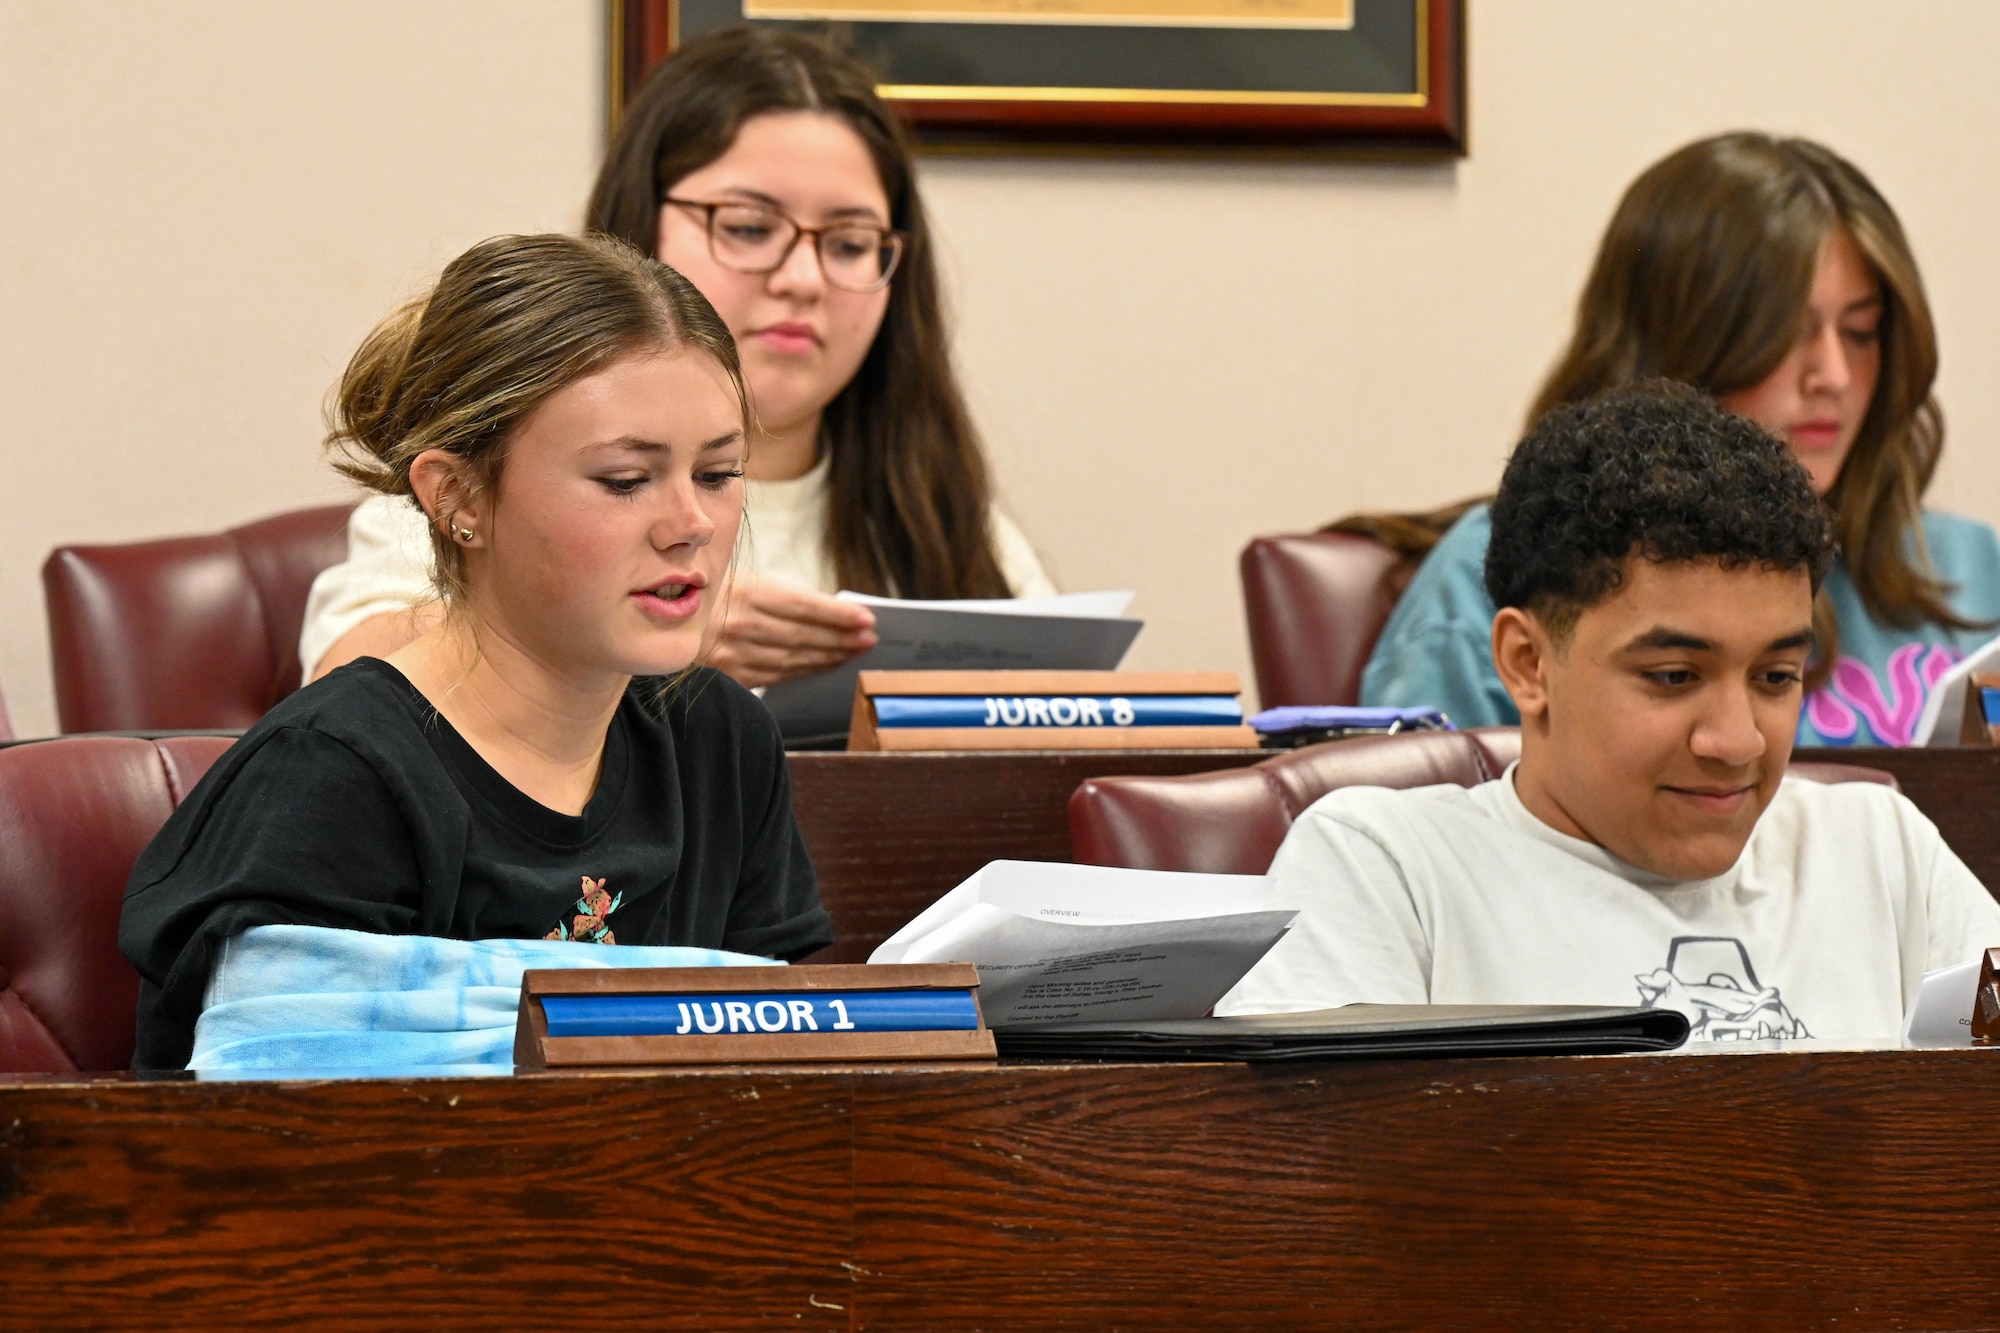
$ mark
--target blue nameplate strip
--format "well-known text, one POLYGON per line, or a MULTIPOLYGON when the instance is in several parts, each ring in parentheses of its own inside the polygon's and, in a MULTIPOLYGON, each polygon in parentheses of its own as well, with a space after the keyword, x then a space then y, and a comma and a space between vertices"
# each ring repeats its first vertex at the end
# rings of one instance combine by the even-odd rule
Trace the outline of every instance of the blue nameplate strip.
POLYGON ((1244 721, 1239 699, 1227 695, 1137 696, 877 696, 873 701, 878 726, 885 728, 912 727, 957 728, 1063 728, 1239 725, 1244 721))
POLYGON ((669 995, 548 995, 542 998, 548 1037, 667 1036, 772 1033, 970 1031, 979 1029, 979 1010, 969 990, 883 991, 669 995))
POLYGON ((1981 687, 1981 706, 1983 716, 1989 724, 2000 722, 2000 689, 1981 687))

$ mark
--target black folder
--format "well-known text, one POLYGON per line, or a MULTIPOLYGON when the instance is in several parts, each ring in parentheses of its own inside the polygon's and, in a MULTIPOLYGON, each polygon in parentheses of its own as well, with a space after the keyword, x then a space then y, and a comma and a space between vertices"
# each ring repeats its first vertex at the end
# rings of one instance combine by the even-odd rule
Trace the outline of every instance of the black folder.
POLYGON ((1669 1051, 1686 1043, 1690 1029, 1686 1016, 1672 1009, 1604 1008, 1565 1006, 1354 1006, 1297 1013, 1148 1021, 1073 1022, 1003 1026, 992 1030, 1002 1058, 1056 1060, 1277 1062, 1327 1059, 1632 1053, 1669 1051))

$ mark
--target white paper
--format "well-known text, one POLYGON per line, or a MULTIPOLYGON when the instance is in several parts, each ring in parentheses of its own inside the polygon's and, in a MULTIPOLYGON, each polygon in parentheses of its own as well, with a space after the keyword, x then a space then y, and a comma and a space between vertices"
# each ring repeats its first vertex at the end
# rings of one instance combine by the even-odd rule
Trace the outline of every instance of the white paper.
POLYGON ((1136 1020, 1201 1017, 1250 969, 1289 928, 1296 912, 1266 909, 1269 876, 1206 875, 1000 860, 976 873, 877 947, 871 963, 968 961, 979 968, 981 1008, 989 1025, 1063 1021, 1136 1020))
POLYGON ((1930 691, 1911 740, 1913 746, 1949 747, 1958 745, 1966 701, 1966 692, 1971 674, 2000 668, 2000 636, 1979 647, 1941 676, 1930 691))
POLYGON ((1097 618, 1118 618, 1124 616, 1135 594, 1132 590, 1101 591, 1065 594, 1036 598, 1015 598, 936 600, 899 599, 843 590, 836 594, 837 599, 877 607, 899 607, 995 614, 1097 618))
POLYGON ((1981 962, 1976 960, 1926 973, 1907 1011, 1903 1033, 1903 1046, 1914 1048, 1968 1047, 1971 1043, 1970 1025, 1977 993, 1981 962))
MULTIPOLYGON (((847 734, 860 670, 1107 670, 1116 668, 1144 623, 1114 615, 1083 614, 1090 603, 1061 599, 927 603, 869 598, 876 615, 877 646, 838 667, 772 685, 762 695, 788 743, 811 742, 847 734), (1058 601, 1072 608, 1060 614, 1046 614, 1033 607, 1058 601)), ((1128 593, 1075 595, 1081 597, 1130 598, 1128 593)))

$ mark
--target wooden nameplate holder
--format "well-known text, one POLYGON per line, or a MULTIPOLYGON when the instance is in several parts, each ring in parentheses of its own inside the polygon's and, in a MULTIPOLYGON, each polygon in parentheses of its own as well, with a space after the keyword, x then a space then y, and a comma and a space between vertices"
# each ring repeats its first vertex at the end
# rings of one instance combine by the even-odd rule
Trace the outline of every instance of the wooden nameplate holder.
POLYGON ((2000 691, 2000 674, 1976 673, 1968 679, 1965 697, 1965 706, 1958 743, 1963 746, 1989 747, 2000 743, 2000 714, 1989 715, 1986 704, 1986 691, 1991 690, 2000 691))
POLYGON ((978 972, 970 963, 641 969, 531 970, 524 972, 514 1054, 517 1069, 774 1063, 995 1061, 995 1042, 978 1007, 978 972), (893 1026, 911 1005, 949 1007, 961 1027, 901 1031, 893 1026), (613 1034, 551 1036, 550 1002, 555 1002, 557 1030, 606 1025, 626 1030, 613 1034), (578 999, 594 1002, 595 1019, 575 1013, 578 999))
POLYGON ((1975 995, 1971 1023, 1971 1043, 1976 1046, 1989 1046, 2000 1045, 2000 948, 1987 949, 1983 956, 1978 985, 1975 995))
POLYGON ((1241 720, 1239 680, 1230 672, 1022 671, 861 671, 858 678, 848 742, 849 750, 893 751, 978 750, 1258 748, 1257 734, 1241 720), (959 701, 962 725, 884 725, 877 712, 877 699, 959 701), (1232 704, 1235 720, 1210 724, 1146 724, 1148 708, 1170 717, 1168 699, 1183 703, 1196 698, 1232 704))

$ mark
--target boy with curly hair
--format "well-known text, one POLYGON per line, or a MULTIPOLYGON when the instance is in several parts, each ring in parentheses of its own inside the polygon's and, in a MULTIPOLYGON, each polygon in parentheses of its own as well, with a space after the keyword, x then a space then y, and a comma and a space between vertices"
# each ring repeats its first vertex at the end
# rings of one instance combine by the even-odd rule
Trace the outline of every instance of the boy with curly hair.
POLYGON ((1293 930, 1216 1010, 1224 1014, 1308 1010, 1353 1003, 1642 1004, 1686 1011, 1697 1039, 1893 1038, 1921 975, 2000 945, 2000 907, 1945 844, 1934 826, 1896 791, 1874 784, 1821 785, 1786 776, 1813 639, 1813 597, 1835 554, 1827 517, 1804 472, 1779 441, 1695 391, 1655 380, 1548 413, 1511 456, 1495 504, 1484 580, 1496 604, 1491 647, 1500 678, 1522 714, 1522 759, 1500 778, 1474 788, 1346 789, 1330 793, 1298 818, 1275 861, 1272 905, 1301 909, 1293 930))

